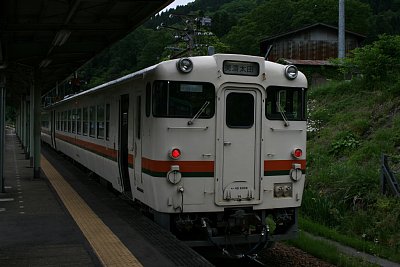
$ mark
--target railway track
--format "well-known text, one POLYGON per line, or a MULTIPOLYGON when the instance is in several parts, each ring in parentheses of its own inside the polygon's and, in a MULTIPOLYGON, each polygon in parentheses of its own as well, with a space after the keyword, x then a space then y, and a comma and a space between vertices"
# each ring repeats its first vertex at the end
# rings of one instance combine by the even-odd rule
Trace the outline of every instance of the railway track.
POLYGON ((303 251, 297 248, 280 243, 276 243, 273 248, 265 249, 259 254, 256 260, 248 259, 235 259, 222 256, 222 253, 216 252, 214 248, 202 249, 197 249, 195 250, 216 266, 244 266, 256 267, 260 266, 277 267, 306 267, 310 266, 321 267, 330 267, 334 266, 303 251))
POLYGON ((259 256, 259 260, 266 266, 295 267, 304 267, 308 266, 321 267, 330 267, 334 266, 303 251, 297 248, 280 243, 276 243, 274 247, 268 250, 264 250, 259 256))

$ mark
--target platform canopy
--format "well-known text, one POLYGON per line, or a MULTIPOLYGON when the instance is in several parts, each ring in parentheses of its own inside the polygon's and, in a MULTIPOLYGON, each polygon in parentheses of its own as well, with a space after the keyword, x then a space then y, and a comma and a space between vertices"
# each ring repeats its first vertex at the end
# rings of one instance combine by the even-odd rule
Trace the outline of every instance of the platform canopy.
POLYGON ((69 76, 77 69, 100 52, 125 36, 140 25, 147 19, 168 5, 173 0, 145 0, 141 1, 135 0, 0 0, 0 71, 6 78, 8 93, 21 94, 23 89, 25 91, 32 78, 35 69, 42 93, 54 88, 57 82, 61 82, 69 76))

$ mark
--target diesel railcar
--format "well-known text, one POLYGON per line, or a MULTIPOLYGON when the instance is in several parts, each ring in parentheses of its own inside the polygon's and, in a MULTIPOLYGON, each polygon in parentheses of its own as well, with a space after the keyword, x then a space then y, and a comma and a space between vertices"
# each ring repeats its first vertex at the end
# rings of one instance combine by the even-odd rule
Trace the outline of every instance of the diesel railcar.
POLYGON ((143 206, 156 222, 193 246, 211 243, 220 247, 247 245, 250 249, 245 253, 252 253, 265 245, 268 241, 291 238, 297 233, 297 211, 301 204, 305 179, 306 157, 306 99, 307 81, 304 75, 291 65, 286 66, 268 61, 261 57, 224 54, 217 54, 210 56, 191 57, 166 61, 66 98, 45 108, 43 115, 42 140, 105 179, 118 191, 143 206))

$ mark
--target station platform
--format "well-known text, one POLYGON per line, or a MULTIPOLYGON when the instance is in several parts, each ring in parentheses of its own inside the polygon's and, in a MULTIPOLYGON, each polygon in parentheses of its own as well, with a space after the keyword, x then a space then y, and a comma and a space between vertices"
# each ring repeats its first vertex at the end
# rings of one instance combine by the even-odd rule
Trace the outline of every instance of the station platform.
POLYGON ((129 202, 123 200, 116 194, 108 190, 86 171, 80 168, 47 146, 42 146, 42 173, 40 179, 32 179, 33 171, 13 130, 7 128, 5 144, 5 193, 0 193, 0 266, 39 266, 43 267, 54 266, 213 266, 207 260, 136 210, 129 202))

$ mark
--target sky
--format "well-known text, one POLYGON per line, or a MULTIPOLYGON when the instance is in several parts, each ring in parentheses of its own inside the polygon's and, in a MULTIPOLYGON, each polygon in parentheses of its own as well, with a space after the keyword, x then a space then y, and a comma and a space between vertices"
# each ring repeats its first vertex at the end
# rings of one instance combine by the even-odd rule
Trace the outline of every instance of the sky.
POLYGON ((176 0, 173 2, 162 11, 165 11, 169 9, 174 8, 179 5, 185 5, 190 2, 192 2, 195 0, 176 0))

